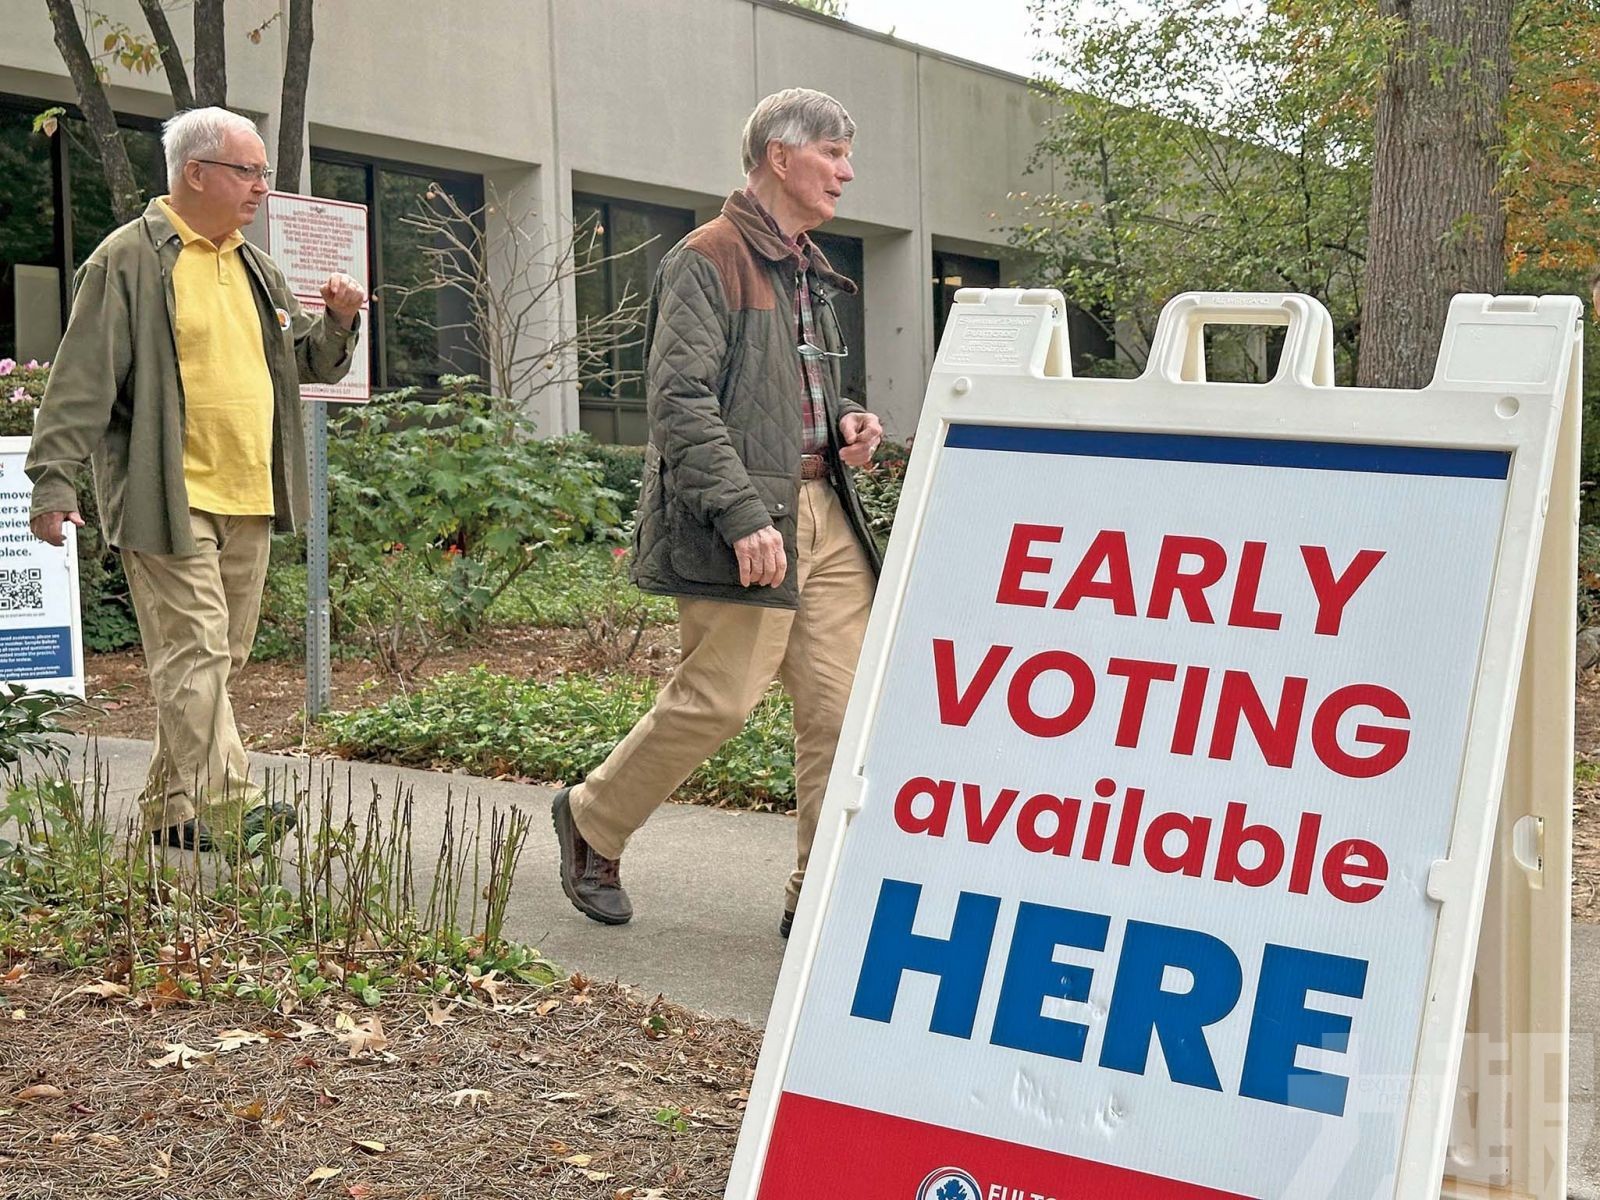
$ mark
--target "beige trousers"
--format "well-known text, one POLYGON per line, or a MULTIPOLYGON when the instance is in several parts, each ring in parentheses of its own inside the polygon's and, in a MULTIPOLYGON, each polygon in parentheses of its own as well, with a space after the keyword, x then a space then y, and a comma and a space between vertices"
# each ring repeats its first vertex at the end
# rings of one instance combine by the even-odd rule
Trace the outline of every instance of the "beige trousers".
POLYGON ((155 744, 141 805, 146 828, 153 830, 199 817, 214 828, 227 828, 240 812, 261 802, 261 792, 248 782, 248 764, 227 691, 230 677, 246 663, 257 627, 270 547, 270 516, 223 516, 191 509, 191 527, 200 552, 189 557, 124 551, 122 557, 141 634, 157 712, 155 744))
POLYGON ((619 859, 630 836, 672 792, 726 740, 737 733, 776 675, 794 701, 797 810, 797 867, 787 882, 786 907, 792 911, 798 899, 872 601, 874 578, 838 497, 826 481, 803 482, 797 504, 799 608, 795 611, 696 598, 679 599, 682 662, 650 710, 598 768, 571 792, 570 804, 579 832, 598 853, 619 859))

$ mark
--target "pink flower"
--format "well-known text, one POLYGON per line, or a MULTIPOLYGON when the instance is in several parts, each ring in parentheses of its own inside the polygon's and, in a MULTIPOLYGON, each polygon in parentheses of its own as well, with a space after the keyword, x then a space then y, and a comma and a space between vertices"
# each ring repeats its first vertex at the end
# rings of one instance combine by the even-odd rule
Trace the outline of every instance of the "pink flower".
POLYGON ((620 560, 626 556, 629 548, 621 546, 611 548, 611 552, 613 556, 614 560, 620 560))
POLYGON ((26 388, 19 386, 10 394, 10 401, 13 403, 23 402, 30 397, 26 388))
POLYGON ((33 370, 39 369, 40 365, 36 359, 30 359, 25 365, 24 369, 33 370))
POLYGON ((0 358, 0 376, 5 376, 11 374, 15 369, 17 365, 14 359, 9 358, 0 358))

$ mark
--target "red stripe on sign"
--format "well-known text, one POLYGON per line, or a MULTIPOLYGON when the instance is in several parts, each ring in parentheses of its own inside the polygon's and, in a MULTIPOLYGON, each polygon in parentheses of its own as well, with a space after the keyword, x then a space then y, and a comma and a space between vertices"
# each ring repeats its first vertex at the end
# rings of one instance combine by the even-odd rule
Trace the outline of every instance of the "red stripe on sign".
POLYGON ((1249 1200, 1233 1193, 791 1093, 781 1096, 757 1200, 815 1200, 818 1196, 849 1200, 1025 1200, 1032 1196, 1060 1199, 1094 1196, 1096 1200, 1249 1200), (967 1179, 977 1184, 978 1194, 973 1197, 967 1179))

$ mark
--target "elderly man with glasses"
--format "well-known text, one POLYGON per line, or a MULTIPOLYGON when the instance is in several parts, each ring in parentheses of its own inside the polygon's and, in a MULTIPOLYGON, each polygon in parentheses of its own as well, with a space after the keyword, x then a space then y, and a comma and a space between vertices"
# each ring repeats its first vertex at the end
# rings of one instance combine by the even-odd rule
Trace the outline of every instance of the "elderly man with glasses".
POLYGON ((829 297, 858 287, 835 272, 807 234, 830 218, 854 171, 850 162, 855 126, 841 104, 823 93, 798 88, 770 95, 756 106, 743 131, 743 163, 748 186, 731 194, 718 217, 693 232, 665 256, 654 283, 646 327, 650 429, 631 571, 641 589, 678 598, 682 660, 649 713, 583 782, 558 794, 554 806, 564 892, 581 912, 600 923, 624 924, 633 916, 618 862, 629 838, 683 781, 740 727, 776 675, 794 700, 798 862, 788 881, 779 932, 790 931, 871 603, 879 560, 851 479, 851 468, 867 464, 883 435, 878 419, 839 393, 839 359, 847 353, 829 297))
POLYGON ((332 274, 321 290, 326 312, 316 318, 302 311, 277 265, 238 233, 256 214, 272 182, 263 143, 250 121, 219 107, 184 112, 165 123, 162 140, 171 195, 152 200, 142 216, 109 234, 77 273, 72 311, 37 418, 26 470, 34 483, 30 523, 37 538, 61 546, 64 524, 83 525, 75 486, 84 462, 91 461, 103 535, 122 554, 158 710, 154 753, 141 800, 145 823, 156 843, 184 849, 214 850, 236 836, 248 850, 292 824, 293 810, 273 804, 252 784, 226 686, 248 657, 258 620, 272 529, 292 530, 307 517, 309 493, 299 383, 339 381, 351 366, 363 291, 350 277, 332 274))

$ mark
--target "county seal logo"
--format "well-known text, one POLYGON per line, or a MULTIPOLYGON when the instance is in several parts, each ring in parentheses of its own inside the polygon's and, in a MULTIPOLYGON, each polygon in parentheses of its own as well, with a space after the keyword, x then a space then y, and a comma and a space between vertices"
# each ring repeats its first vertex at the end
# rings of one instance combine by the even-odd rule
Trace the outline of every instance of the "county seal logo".
POLYGON ((916 1193, 915 1200, 981 1200, 980 1187, 976 1180, 967 1172, 951 1167, 936 1169, 925 1178, 916 1193))

